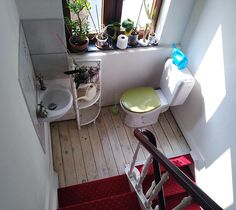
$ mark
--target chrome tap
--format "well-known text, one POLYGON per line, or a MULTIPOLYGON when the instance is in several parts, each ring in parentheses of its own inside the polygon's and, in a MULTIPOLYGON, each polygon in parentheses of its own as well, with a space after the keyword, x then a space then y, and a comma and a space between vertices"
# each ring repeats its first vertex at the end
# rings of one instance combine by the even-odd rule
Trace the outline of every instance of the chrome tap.
POLYGON ((41 100, 40 104, 37 105, 37 108, 36 113, 38 118, 46 118, 48 114, 48 113, 42 103, 42 102, 41 100))
POLYGON ((40 74, 35 76, 37 77, 36 78, 39 82, 40 88, 38 89, 42 90, 46 90, 46 88, 43 78, 44 77, 40 74))

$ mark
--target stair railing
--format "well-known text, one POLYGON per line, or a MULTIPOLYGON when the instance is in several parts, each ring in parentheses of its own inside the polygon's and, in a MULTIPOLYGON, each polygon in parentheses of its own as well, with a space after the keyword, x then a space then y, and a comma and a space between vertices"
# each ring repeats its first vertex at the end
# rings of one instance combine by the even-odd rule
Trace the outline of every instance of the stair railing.
POLYGON ((162 187, 164 183, 168 180, 169 174, 174 177, 177 182, 184 188, 189 195, 182 200, 173 210, 180 210, 189 205, 191 202, 193 200, 200 205, 203 209, 208 210, 224 210, 216 203, 187 176, 177 167, 168 160, 156 147, 156 141, 155 137, 149 130, 143 129, 135 129, 134 132, 135 137, 137 138, 139 142, 135 151, 132 162, 129 167, 128 165, 125 170, 131 186, 133 190, 137 193, 140 203, 142 209, 155 210, 165 210, 165 200, 162 187), (135 166, 139 149, 142 144, 150 154, 145 162, 141 174, 135 166), (142 186, 143 181, 147 175, 148 169, 151 163, 153 163, 154 170, 154 174, 155 178, 145 195, 143 191, 142 186), (158 204, 152 209, 152 201, 158 196, 158 204), (166 169, 165 173, 161 175, 160 168, 160 164, 166 169))

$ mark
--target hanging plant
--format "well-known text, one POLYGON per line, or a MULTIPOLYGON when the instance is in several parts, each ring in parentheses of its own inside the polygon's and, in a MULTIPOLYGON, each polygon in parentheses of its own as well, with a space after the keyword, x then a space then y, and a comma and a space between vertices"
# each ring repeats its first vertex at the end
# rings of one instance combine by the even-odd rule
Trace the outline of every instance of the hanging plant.
POLYGON ((99 68, 98 67, 86 66, 78 66, 78 64, 75 68, 75 70, 65 71, 64 73, 67 75, 71 75, 73 76, 76 87, 77 90, 81 84, 85 84, 89 83, 94 82, 94 78, 96 79, 98 78, 95 78, 98 74, 99 70, 99 68))

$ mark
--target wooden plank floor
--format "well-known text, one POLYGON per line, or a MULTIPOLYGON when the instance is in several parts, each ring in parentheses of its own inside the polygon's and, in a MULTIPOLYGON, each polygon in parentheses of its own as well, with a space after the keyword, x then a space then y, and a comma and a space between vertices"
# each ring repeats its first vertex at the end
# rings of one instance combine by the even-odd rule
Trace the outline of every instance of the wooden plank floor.
MULTIPOLYGON (((59 185, 62 187, 84 182, 116 175, 124 173, 125 164, 130 163, 134 152, 138 143, 133 134, 133 129, 128 127, 123 124, 124 113, 120 110, 119 115, 113 115, 111 112, 111 107, 103 107, 100 115, 95 124, 94 123, 82 127, 79 131, 77 128, 76 120, 72 120, 52 123, 51 128, 52 144, 54 167, 59 176, 59 185)), ((157 148, 169 158, 189 153, 190 149, 183 136, 170 111, 168 111, 158 117, 159 119, 157 123, 151 126, 147 126, 146 128, 153 132, 156 137, 157 143, 157 148)), ((144 148, 141 148, 137 160, 142 162, 147 157, 148 153, 144 148)))

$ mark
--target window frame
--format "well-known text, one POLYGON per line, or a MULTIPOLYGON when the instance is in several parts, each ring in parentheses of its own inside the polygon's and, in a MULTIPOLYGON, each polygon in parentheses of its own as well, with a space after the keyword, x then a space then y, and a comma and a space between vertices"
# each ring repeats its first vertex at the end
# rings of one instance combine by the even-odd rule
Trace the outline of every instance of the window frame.
MULTIPOLYGON (((102 12, 102 16, 103 24, 106 25, 107 25, 112 22, 120 22, 121 20, 122 11, 123 5, 123 0, 102 0, 102 8, 103 8, 102 12)), ((163 0, 153 0, 155 1, 153 5, 153 10, 156 10, 156 12, 153 18, 154 24, 154 31, 156 31, 157 23, 161 8, 161 7, 163 0)), ((72 18, 71 17, 70 12, 66 5, 67 4, 67 0, 62 0, 63 11, 64 17, 72 18)), ((71 33, 65 24, 65 29, 67 45, 70 52, 73 52, 68 41, 71 33)), ((93 40, 92 40, 95 35, 94 33, 90 33, 89 36, 90 42, 93 43, 93 40)), ((143 35, 144 30, 139 30, 139 37, 140 39, 143 35)))

